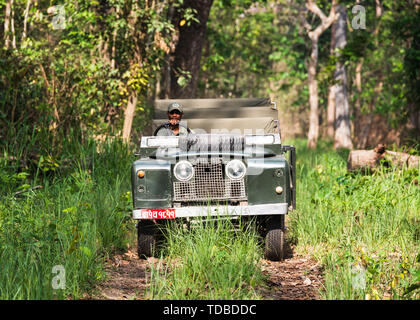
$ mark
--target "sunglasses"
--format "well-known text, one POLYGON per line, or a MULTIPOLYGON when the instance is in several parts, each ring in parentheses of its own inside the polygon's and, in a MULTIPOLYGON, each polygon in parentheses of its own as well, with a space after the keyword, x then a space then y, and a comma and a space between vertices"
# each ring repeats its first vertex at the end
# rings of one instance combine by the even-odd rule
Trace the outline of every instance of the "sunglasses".
POLYGON ((171 110, 173 111, 169 112, 169 114, 176 114, 181 115, 182 113, 178 110, 171 110))

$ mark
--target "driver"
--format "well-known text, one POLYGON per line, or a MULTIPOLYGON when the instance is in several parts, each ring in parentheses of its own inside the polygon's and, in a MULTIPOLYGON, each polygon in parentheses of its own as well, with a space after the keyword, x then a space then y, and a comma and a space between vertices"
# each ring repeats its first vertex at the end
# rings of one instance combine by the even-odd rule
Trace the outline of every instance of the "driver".
POLYGON ((170 104, 169 104, 167 113, 169 121, 161 125, 155 130, 154 135, 157 136, 173 136, 186 135, 192 132, 188 127, 183 126, 180 122, 184 114, 182 106, 179 103, 175 102, 170 104))

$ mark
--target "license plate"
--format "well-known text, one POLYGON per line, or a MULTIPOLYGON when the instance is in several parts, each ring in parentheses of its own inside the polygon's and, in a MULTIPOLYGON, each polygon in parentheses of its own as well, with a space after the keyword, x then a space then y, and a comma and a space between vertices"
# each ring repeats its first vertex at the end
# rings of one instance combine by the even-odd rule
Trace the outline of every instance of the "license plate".
POLYGON ((141 219, 174 219, 175 217, 175 209, 170 208, 172 209, 141 209, 141 219))

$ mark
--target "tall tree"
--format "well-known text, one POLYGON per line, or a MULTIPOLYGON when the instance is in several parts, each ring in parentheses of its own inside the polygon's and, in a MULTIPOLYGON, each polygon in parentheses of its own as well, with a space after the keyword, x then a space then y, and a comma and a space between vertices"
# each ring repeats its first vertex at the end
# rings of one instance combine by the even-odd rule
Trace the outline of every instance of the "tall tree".
POLYGON ((9 0, 6 2, 5 9, 4 28, 4 36, 5 48, 8 49, 10 48, 10 25, 12 8, 13 0, 9 0))
POLYGON ((28 22, 29 12, 31 4, 31 0, 27 0, 26 9, 25 7, 24 16, 23 29, 22 40, 26 39, 28 30, 28 22))
MULTIPOLYGON (((332 82, 329 87, 328 92, 327 118, 327 137, 332 139, 334 138, 335 126, 335 84, 336 83, 332 82)), ((330 56, 333 56, 336 48, 336 38, 335 33, 337 21, 332 24, 331 31, 330 56)))
MULTIPOLYGON (((357 147, 363 149, 367 147, 369 135, 371 130, 375 108, 378 101, 378 98, 382 90, 384 82, 384 76, 382 70, 378 70, 376 73, 377 77, 372 77, 374 82, 371 96, 367 108, 368 112, 365 116, 365 123, 362 127, 358 124, 355 125, 357 132, 357 147)), ((354 114, 357 116, 361 116, 363 90, 362 89, 362 69, 365 61, 364 56, 366 49, 366 45, 360 49, 362 56, 358 59, 355 70, 356 98, 354 108, 354 114)), ((375 4, 376 8, 375 13, 375 26, 372 32, 369 40, 378 50, 380 46, 378 37, 380 28, 380 20, 383 14, 383 7, 380 0, 375 0, 375 4)))
POLYGON ((348 95, 346 69, 344 63, 341 59, 341 50, 343 50, 347 42, 346 40, 347 18, 345 7, 338 5, 337 7, 338 19, 334 34, 336 47, 338 51, 336 49, 336 55, 338 56, 335 73, 335 79, 336 85, 334 86, 335 96, 335 117, 336 121, 335 126, 334 148, 345 148, 352 149, 353 147, 351 136, 350 125, 349 108, 348 95))
POLYGON ((308 72, 309 99, 310 111, 308 138, 308 148, 315 148, 316 146, 319 135, 319 114, 318 105, 319 101, 318 94, 318 81, 316 77, 317 73, 318 55, 318 42, 320 37, 325 30, 330 27, 337 17, 335 10, 337 1, 336 0, 332 0, 329 16, 327 17, 313 0, 306 0, 306 9, 308 10, 320 18, 321 24, 314 30, 312 30, 312 26, 307 22, 306 18, 302 15, 304 26, 306 28, 307 34, 311 42, 311 53, 309 61, 308 72))
MULTIPOLYGON (((122 135, 123 140, 128 142, 130 139, 132 126, 137 105, 141 98, 147 90, 149 84, 152 71, 152 66, 162 58, 160 53, 167 50, 167 45, 162 34, 174 29, 172 25, 165 21, 166 14, 165 13, 168 9, 168 4, 164 2, 157 2, 153 0, 148 0, 141 3, 133 2, 127 21, 130 27, 131 34, 133 41, 133 54, 129 62, 129 69, 125 74, 127 80, 125 84, 125 88, 127 93, 127 105, 125 111, 122 135)), ((116 53, 116 49, 111 49, 112 58, 115 59, 116 53)), ((115 66, 115 62, 110 61, 111 67, 115 66)), ((115 40, 116 40, 116 36, 112 36, 115 40)), ((120 11, 117 7, 116 12, 120 11)), ((174 5, 177 2, 169 4, 174 5)), ((114 28, 113 33, 116 33, 114 28)))
POLYGON ((176 22, 179 27, 179 39, 175 49, 173 61, 171 66, 170 93, 170 98, 193 98, 196 94, 203 45, 205 40, 206 26, 210 10, 213 0, 185 0, 183 4, 178 10, 175 16, 176 22), (184 17, 186 12, 195 13, 195 18, 188 21, 188 17, 184 17))

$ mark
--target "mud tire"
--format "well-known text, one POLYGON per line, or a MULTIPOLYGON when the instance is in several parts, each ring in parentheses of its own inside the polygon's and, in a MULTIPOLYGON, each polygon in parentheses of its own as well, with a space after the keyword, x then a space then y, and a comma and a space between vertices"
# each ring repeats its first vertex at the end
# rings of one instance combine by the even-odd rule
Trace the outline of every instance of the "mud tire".
POLYGON ((284 259, 285 244, 284 233, 284 215, 277 215, 268 217, 266 224, 266 230, 267 232, 265 238, 265 252, 264 254, 266 259, 273 261, 280 261, 284 259))

